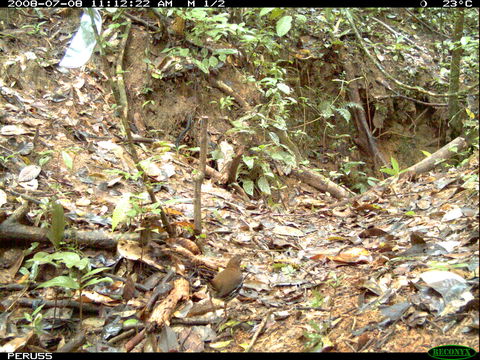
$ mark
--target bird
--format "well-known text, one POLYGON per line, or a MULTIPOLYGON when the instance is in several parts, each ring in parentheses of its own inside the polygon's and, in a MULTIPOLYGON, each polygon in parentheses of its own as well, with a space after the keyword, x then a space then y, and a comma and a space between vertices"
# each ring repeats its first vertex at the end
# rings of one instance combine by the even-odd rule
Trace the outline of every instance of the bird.
POLYGON ((217 274, 210 283, 210 292, 213 297, 224 301, 224 316, 227 317, 227 303, 237 296, 243 284, 243 275, 240 267, 242 258, 239 254, 230 259, 225 269, 217 274))

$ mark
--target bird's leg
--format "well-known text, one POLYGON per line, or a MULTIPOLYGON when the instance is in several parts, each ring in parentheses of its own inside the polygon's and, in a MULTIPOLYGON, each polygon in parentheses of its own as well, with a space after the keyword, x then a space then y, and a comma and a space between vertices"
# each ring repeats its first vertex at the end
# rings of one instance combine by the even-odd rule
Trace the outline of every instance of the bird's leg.
POLYGON ((214 304, 213 305, 212 296, 209 292, 209 299, 212 311, 214 311, 215 315, 216 315, 216 308, 214 304))
POLYGON ((228 302, 226 300, 224 303, 224 316, 226 319, 227 315, 227 306, 228 302))

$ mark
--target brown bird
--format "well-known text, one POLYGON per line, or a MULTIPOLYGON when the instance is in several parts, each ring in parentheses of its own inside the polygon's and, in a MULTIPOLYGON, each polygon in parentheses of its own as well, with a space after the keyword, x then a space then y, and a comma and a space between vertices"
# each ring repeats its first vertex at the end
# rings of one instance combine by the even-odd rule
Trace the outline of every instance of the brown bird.
POLYGON ((229 260, 226 268, 215 276, 211 282, 211 294, 216 298, 220 299, 224 301, 224 315, 226 318, 227 310, 227 303, 231 300, 237 296, 243 284, 243 276, 240 268, 241 262, 241 256, 237 255, 229 260))

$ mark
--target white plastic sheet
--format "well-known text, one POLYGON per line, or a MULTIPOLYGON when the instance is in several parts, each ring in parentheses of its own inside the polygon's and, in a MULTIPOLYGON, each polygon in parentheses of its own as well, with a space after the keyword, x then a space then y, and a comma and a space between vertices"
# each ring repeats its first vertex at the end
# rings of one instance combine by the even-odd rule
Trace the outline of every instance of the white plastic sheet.
MULTIPOLYGON (((64 56, 59 65, 60 66, 66 68, 77 68, 82 66, 87 63, 91 56, 95 47, 96 43, 95 35, 92 26, 91 19, 88 13, 84 12, 82 16, 80 26, 64 56)), ((101 33, 102 21, 101 15, 98 9, 88 9, 93 12, 94 16, 93 16, 95 24, 99 34, 101 33)))

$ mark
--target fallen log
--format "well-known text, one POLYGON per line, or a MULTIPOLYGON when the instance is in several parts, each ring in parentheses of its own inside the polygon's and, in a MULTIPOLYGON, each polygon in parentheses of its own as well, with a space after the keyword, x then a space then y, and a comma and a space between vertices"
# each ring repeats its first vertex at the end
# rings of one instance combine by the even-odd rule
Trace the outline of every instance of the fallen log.
POLYGON ((448 159, 452 157, 460 151, 467 147, 468 143, 466 139, 462 137, 458 137, 449 143, 444 146, 428 157, 417 163, 409 167, 404 173, 400 174, 399 178, 408 177, 412 177, 431 170, 439 164, 448 159))
POLYGON ((334 197, 341 200, 355 195, 354 193, 336 184, 323 176, 319 175, 307 170, 300 171, 296 170, 292 170, 292 175, 296 177, 303 182, 321 191, 328 192, 334 197))

